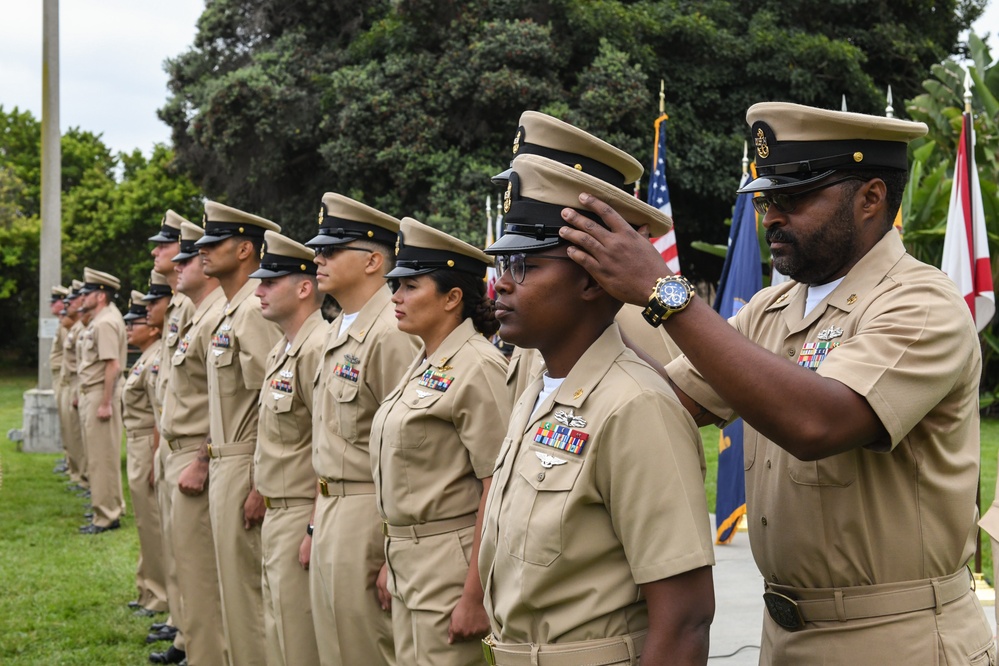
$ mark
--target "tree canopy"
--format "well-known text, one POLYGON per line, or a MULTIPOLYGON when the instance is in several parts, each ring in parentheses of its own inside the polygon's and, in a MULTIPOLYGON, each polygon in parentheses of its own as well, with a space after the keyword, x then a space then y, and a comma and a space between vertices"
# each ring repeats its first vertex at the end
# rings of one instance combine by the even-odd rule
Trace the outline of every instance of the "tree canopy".
POLYGON ((845 93, 851 110, 883 114, 885 90, 890 83, 897 99, 915 96, 929 67, 961 49, 956 37, 980 14, 986 0, 817 0, 785 1, 597 0, 377 0, 366 2, 299 0, 208 0, 192 48, 167 62, 171 97, 159 113, 171 127, 178 161, 208 196, 273 218, 298 237, 305 237, 323 191, 339 191, 399 216, 411 215, 479 244, 484 241, 485 196, 496 191, 489 178, 507 165, 519 114, 527 108, 551 113, 613 142, 647 163, 651 160, 660 78, 666 83, 669 142, 668 175, 685 273, 712 279, 721 265, 714 259, 685 249, 692 239, 723 242, 746 137, 745 110, 755 101, 784 100, 837 109, 845 93))

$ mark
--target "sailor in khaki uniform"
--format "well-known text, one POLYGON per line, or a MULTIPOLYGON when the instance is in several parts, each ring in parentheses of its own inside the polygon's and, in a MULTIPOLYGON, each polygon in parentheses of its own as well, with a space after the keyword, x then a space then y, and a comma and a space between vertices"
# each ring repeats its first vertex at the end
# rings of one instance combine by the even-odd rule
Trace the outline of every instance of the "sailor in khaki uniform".
POLYGON ((313 250, 273 231, 267 231, 259 269, 250 276, 261 281, 256 291, 264 318, 279 325, 283 334, 269 354, 260 395, 257 447, 254 456, 254 480, 267 508, 261 531, 262 583, 267 661, 269 666, 305 666, 320 662, 309 597, 308 561, 311 554, 311 523, 317 485, 312 463, 313 384, 326 339, 327 326, 318 308, 324 295, 318 291, 313 250))
POLYGON ((120 527, 120 518, 125 508, 121 481, 120 460, 122 426, 121 403, 122 373, 126 364, 127 348, 124 320, 112 299, 121 285, 117 277, 85 267, 84 272, 84 319, 89 321, 78 341, 79 407, 84 446, 87 452, 87 473, 90 484, 93 513, 92 523, 79 528, 82 534, 98 534, 120 527))
MULTIPOLYGON (((217 567, 209 512, 208 481, 208 457, 200 452, 209 435, 209 403, 207 383, 207 355, 213 332, 221 319, 225 296, 217 280, 206 278, 194 243, 203 235, 203 229, 189 222, 183 222, 181 230, 180 252, 173 258, 178 272, 177 289, 191 300, 196 310, 188 323, 179 333, 180 340, 168 362, 171 366, 161 417, 161 439, 169 449, 164 476, 171 492, 172 528, 169 543, 173 550, 181 601, 180 610, 172 609, 173 618, 185 641, 188 663, 192 666, 230 663, 224 647, 217 567)), ((184 658, 177 645, 171 645, 158 663, 175 663, 166 659, 184 658)))
MULTIPOLYGON (((69 294, 69 289, 59 285, 51 287, 50 300, 50 312, 57 320, 56 334, 53 338, 49 356, 51 379, 51 385, 53 390, 56 408, 58 411, 61 389, 60 378, 64 352, 64 343, 68 327, 62 326, 62 319, 65 308, 63 301, 69 294)), ((53 472, 60 473, 68 472, 68 453, 66 458, 57 464, 53 472)))
POLYGON ((151 614, 167 611, 167 602, 160 518, 152 476, 153 461, 159 436, 155 426, 152 397, 160 367, 160 328, 150 325, 142 292, 132 290, 128 311, 124 317, 128 343, 138 348, 142 354, 128 371, 122 393, 122 413, 126 436, 127 478, 139 541, 140 551, 136 569, 137 605, 151 614))
POLYGON ((78 388, 79 384, 78 365, 77 340, 84 327, 81 318, 80 308, 82 307, 83 296, 80 292, 84 282, 77 280, 72 280, 72 288, 65 301, 65 314, 60 321, 60 325, 67 330, 63 340, 63 355, 59 378, 60 390, 58 394, 58 403, 61 435, 67 458, 67 469, 72 489, 85 489, 90 486, 86 478, 86 453, 83 445, 81 425, 78 408, 78 388))
POLYGON ((417 353, 417 340, 397 329, 390 291, 383 276, 392 268, 399 220, 339 194, 328 193, 323 196, 318 235, 305 244, 315 249, 319 289, 334 296, 343 311, 331 324, 314 392, 313 463, 321 487, 316 502, 310 572, 311 599, 322 665, 392 664, 395 660, 388 599, 378 600, 375 581, 384 564, 382 525, 376 506, 368 446, 371 420, 381 401, 394 389, 417 353))
MULTIPOLYGON (((150 318, 160 318, 159 309, 165 307, 160 326, 163 333, 161 341, 161 357, 164 361, 157 379, 154 401, 154 411, 158 426, 172 365, 170 361, 180 339, 180 332, 187 324, 194 312, 194 306, 190 299, 176 289, 178 276, 173 259, 180 252, 181 224, 187 220, 172 210, 167 210, 162 219, 159 231, 148 239, 153 245, 150 253, 154 261, 148 292, 144 298, 149 304, 150 318)), ((172 489, 165 479, 166 460, 170 452, 169 446, 159 446, 154 461, 154 473, 158 505, 160 509, 162 538, 167 545, 164 553, 166 576, 166 587, 171 609, 179 608, 180 596, 173 551, 169 544, 172 537, 172 489)), ((186 651, 184 635, 177 632, 172 643, 177 650, 186 651)), ((167 628, 176 628, 172 613, 165 623, 167 628)))
POLYGON ((506 358, 488 339, 498 328, 484 284, 486 269, 493 261, 480 250, 407 216, 401 222, 395 268, 385 276, 398 285, 392 298, 399 329, 420 338, 425 343, 395 390, 385 400, 373 419, 370 452, 379 511, 385 522, 387 574, 397 661, 401 664, 460 665, 482 664, 481 639, 490 627, 482 601, 482 588, 475 563, 479 549, 482 509, 512 403, 505 385, 506 358))
MULTIPOLYGON (((543 113, 529 110, 522 113, 512 147, 512 155, 537 154, 573 167, 586 170, 622 188, 629 187, 641 178, 644 168, 634 157, 610 144, 565 122, 543 113)), ((679 354, 679 350, 662 328, 651 329, 641 316, 641 308, 626 303, 615 318, 628 345, 640 349, 663 367, 679 354)), ((524 349, 517 347, 511 355, 506 379, 514 402, 527 386, 544 373, 543 360, 536 349, 524 349)), ((513 168, 509 168, 491 179, 505 188, 513 168)))
POLYGON ((502 339, 542 351, 547 372, 528 387, 514 408, 488 499, 479 562, 493 632, 485 641, 489 664, 608 663, 707 663, 708 632, 714 610, 711 569, 714 559, 703 484, 704 462, 698 428, 659 375, 625 346, 614 317, 621 306, 566 256, 559 234, 562 207, 574 203, 581 190, 600 191, 622 205, 632 226, 648 225, 657 236, 669 230, 670 218, 592 174, 533 154, 515 157, 505 204, 505 235, 486 251, 499 256, 496 311, 502 339))
POLYGON ((979 452, 978 391, 981 362, 974 324, 954 285, 943 273, 908 256, 892 226, 907 176, 907 142, 926 133, 925 124, 781 103, 762 103, 748 111, 760 176, 741 190, 761 194, 753 201, 763 218, 776 268, 794 281, 759 292, 728 324, 643 246, 597 192, 581 206, 602 218, 609 231, 567 211, 566 219, 579 230, 562 234, 580 248, 572 253, 609 290, 635 303, 645 300, 651 322, 664 324, 685 354, 666 370, 682 401, 701 424, 744 418, 747 513, 753 555, 766 583, 761 663, 790 664, 823 662, 856 664, 995 663, 994 637, 971 586, 967 564, 974 551, 979 452))
POLYGON ((281 231, 276 223, 209 200, 205 205, 204 236, 196 242, 206 275, 217 278, 227 298, 223 318, 215 330, 207 353, 210 430, 210 442, 205 448, 210 458, 210 510, 219 576, 226 643, 233 664, 250 666, 265 663, 260 534, 259 527, 266 511, 262 498, 253 487, 253 458, 257 437, 258 400, 268 354, 281 335, 278 326, 262 318, 259 300, 254 293, 259 282, 248 276, 258 268, 265 230, 281 231))

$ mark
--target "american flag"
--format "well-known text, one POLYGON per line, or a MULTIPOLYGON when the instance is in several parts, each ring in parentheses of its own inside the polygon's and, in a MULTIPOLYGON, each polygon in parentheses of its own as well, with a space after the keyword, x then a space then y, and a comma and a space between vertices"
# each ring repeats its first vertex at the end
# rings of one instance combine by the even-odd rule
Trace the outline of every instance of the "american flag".
MULTIPOLYGON (((654 125, 657 138, 649 184, 647 203, 657 208, 672 218, 672 210, 666 176, 665 160, 666 154, 666 127, 665 122, 669 117, 664 112, 656 120, 654 125)), ((680 274, 680 268, 675 230, 671 229, 666 235, 650 239, 653 244, 663 257, 672 273, 680 274)))

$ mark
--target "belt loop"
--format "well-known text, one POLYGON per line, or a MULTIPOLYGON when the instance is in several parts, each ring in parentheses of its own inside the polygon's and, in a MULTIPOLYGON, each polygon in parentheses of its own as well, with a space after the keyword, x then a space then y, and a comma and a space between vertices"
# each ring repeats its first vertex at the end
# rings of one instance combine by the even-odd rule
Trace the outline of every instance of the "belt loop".
POLYGON ((540 646, 537 644, 531 644, 531 666, 539 666, 539 654, 540 646))
POLYGON ((638 664, 638 656, 636 653, 633 640, 631 634, 626 634, 624 637, 625 644, 627 648, 629 657, 629 665, 634 666, 638 664))
POLYGON ((838 620, 842 622, 846 622, 846 616, 843 593, 839 588, 834 591, 834 604, 838 620))
POLYGON ((932 579, 931 584, 933 589, 935 602, 935 613, 939 616, 942 612, 942 606, 943 606, 941 593, 939 579, 932 579))
POLYGON ((411 532, 413 540, 414 540, 414 544, 418 544, 420 540, 418 535, 417 530, 415 525, 410 525, 409 528, 411 532))

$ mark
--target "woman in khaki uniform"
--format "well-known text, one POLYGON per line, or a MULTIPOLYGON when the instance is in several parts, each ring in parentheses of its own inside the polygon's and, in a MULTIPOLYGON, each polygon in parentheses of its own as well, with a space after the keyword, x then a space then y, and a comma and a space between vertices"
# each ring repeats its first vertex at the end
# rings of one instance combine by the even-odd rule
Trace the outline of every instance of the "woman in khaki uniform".
POLYGON ((505 381, 506 364, 501 352, 486 339, 497 330, 492 303, 485 295, 483 278, 490 259, 480 250, 407 217, 401 223, 395 268, 386 277, 399 282, 392 299, 400 330, 419 337, 425 345, 394 392, 386 398, 373 420, 370 450, 379 511, 385 522, 387 572, 397 659, 400 664, 457 665, 482 663, 479 639, 490 628, 482 602, 482 587, 474 563, 477 559, 482 510, 497 452, 508 422, 511 404, 505 381))
POLYGON ((161 524, 156 493, 152 480, 152 469, 159 436, 155 426, 153 396, 160 365, 160 345, 161 329, 148 323, 144 293, 133 290, 128 311, 124 318, 128 343, 138 348, 141 354, 128 372, 122 392, 122 416, 126 432, 127 478, 139 537, 140 549, 136 572, 137 604, 150 615, 167 611, 167 601, 161 524))

